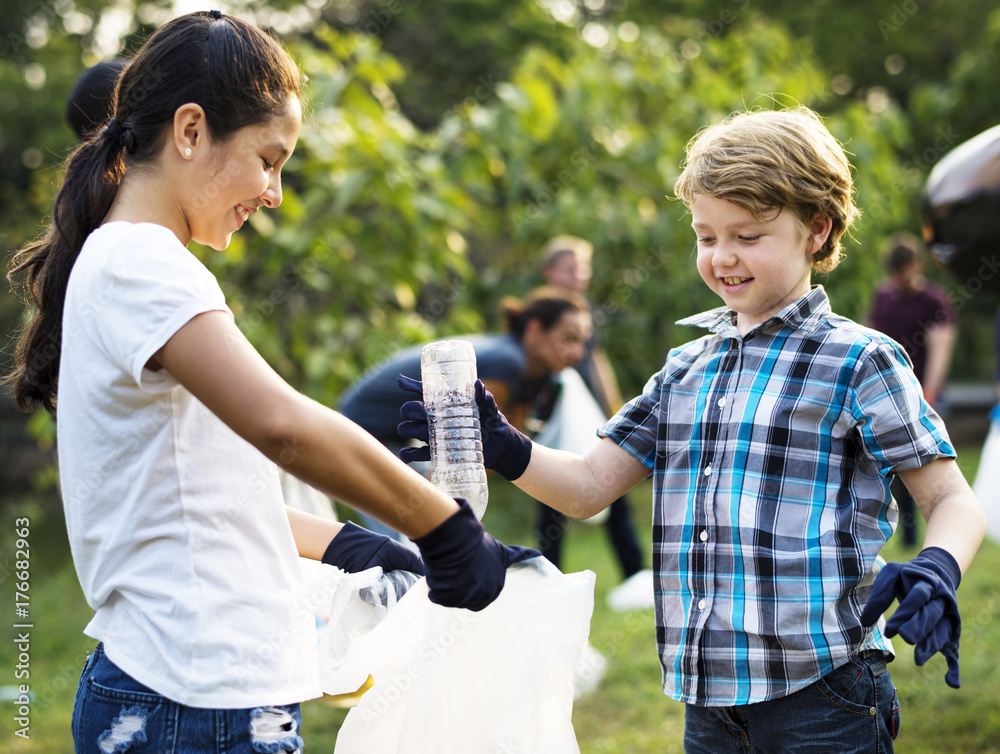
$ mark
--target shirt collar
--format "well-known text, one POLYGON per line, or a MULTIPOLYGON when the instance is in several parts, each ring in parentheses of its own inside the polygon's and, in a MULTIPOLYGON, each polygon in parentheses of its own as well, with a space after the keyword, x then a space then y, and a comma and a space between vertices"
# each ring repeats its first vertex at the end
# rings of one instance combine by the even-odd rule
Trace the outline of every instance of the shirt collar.
MULTIPOLYGON (((807 294, 794 302, 763 323, 753 328, 747 333, 766 328, 785 326, 810 332, 816 328, 822 319, 832 311, 828 298, 822 285, 813 285, 807 294)), ((675 324, 702 327, 722 337, 742 338, 736 327, 737 313, 725 305, 679 320, 675 324)))

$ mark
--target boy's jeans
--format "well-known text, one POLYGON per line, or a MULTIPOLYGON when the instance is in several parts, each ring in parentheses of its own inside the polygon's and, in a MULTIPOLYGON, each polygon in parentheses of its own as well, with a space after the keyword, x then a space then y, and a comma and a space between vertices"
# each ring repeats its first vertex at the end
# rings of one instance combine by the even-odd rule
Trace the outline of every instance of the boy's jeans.
POLYGON ((775 700, 735 707, 712 707, 686 706, 684 748, 686 754, 863 754, 890 754, 901 721, 895 688, 880 649, 863 652, 815 683, 795 693, 775 700))
POLYGON ((77 691, 72 720, 72 731, 76 754, 176 754, 224 752, 230 754, 292 753, 301 751, 303 745, 298 733, 301 722, 299 705, 245 709, 215 709, 186 707, 164 698, 123 672, 106 657, 102 644, 86 660, 77 691))

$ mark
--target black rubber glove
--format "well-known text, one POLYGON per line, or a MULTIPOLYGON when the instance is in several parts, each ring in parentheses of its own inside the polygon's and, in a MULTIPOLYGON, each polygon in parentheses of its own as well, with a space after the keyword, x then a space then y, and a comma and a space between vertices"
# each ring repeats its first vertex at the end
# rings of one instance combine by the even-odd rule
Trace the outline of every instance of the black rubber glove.
POLYGON ((351 522, 346 522, 338 534, 333 538, 321 559, 322 562, 352 573, 358 572, 377 566, 381 566, 384 572, 389 572, 397 569, 416 573, 422 576, 426 573, 424 563, 415 552, 387 536, 370 531, 351 522))
MULTIPOLYGON (((511 425, 499 410, 494 398, 486 389, 481 380, 475 382, 476 403, 479 409, 484 461, 485 468, 495 471, 509 481, 514 481, 522 475, 530 462, 532 441, 511 425)), ((428 442, 427 416, 423 401, 405 402, 399 411, 403 421, 397 427, 398 435, 428 442)), ((431 460, 429 446, 413 448, 404 448, 399 455, 406 463, 431 460)), ((399 374, 396 382, 401 389, 422 395, 422 382, 399 374)))
POLYGON ((909 562, 887 564, 876 578, 872 594, 861 616, 863 626, 874 625, 882 613, 898 598, 900 604, 886 624, 885 636, 892 637, 898 633, 904 640, 915 647, 914 657, 917 665, 922 666, 935 652, 941 652, 947 660, 948 668, 945 679, 950 687, 959 688, 960 680, 958 654, 961 622, 956 599, 956 591, 961 579, 960 567, 951 554, 941 548, 931 547, 923 550, 909 562))
POLYGON ((461 509, 423 537, 414 540, 420 549, 426 569, 430 601, 448 607, 463 607, 475 611, 482 610, 495 600, 504 586, 507 567, 516 562, 541 555, 538 551, 530 548, 503 545, 486 532, 465 500, 457 499, 461 509))

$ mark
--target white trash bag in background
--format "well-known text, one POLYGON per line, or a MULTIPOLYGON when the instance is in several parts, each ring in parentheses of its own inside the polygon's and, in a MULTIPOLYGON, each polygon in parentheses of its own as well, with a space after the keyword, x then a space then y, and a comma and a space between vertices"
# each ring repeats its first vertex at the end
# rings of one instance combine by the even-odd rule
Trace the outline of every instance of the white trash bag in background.
POLYGON ((989 431, 983 447, 980 462, 974 484, 973 489, 984 510, 986 518, 986 534, 995 542, 1000 543, 1000 404, 992 409, 990 416, 991 421, 989 431))
POLYGON ((594 572, 564 574, 543 558, 537 557, 509 566, 504 589, 496 600, 481 612, 441 607, 430 602, 425 578, 418 581, 362 640, 351 642, 346 658, 334 669, 323 667, 321 674, 325 692, 334 694, 358 688, 371 673, 375 683, 349 713, 338 735, 334 754, 495 754, 502 751, 523 754, 580 754, 572 722, 574 671, 587 641, 593 608, 594 572))

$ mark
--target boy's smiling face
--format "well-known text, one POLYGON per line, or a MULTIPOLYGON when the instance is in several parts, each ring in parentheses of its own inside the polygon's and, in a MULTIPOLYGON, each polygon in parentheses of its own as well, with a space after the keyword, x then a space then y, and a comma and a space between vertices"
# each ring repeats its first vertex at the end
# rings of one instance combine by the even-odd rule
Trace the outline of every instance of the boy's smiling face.
POLYGON ((709 288, 719 295, 737 314, 737 328, 743 335, 810 291, 812 255, 821 248, 830 232, 831 221, 817 214, 808 230, 789 209, 774 210, 759 221, 746 209, 734 203, 715 196, 696 194, 691 205, 692 225, 697 235, 697 269, 709 288))

